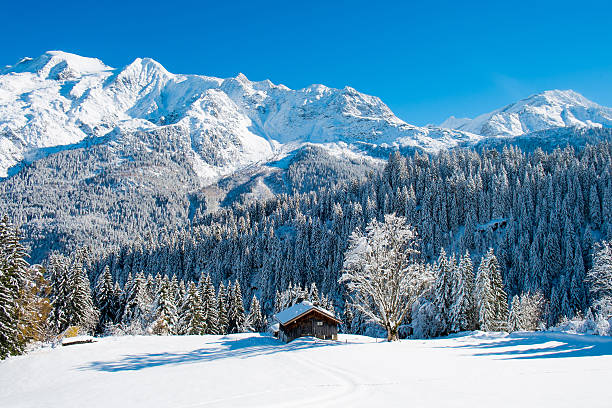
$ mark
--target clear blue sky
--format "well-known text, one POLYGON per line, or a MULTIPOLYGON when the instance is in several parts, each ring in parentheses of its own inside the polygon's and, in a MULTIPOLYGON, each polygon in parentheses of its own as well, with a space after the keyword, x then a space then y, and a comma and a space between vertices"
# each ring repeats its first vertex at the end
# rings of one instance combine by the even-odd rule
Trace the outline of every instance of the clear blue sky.
POLYGON ((320 82, 333 87, 352 86, 360 91, 379 96, 400 118, 415 124, 439 123, 449 115, 473 117, 539 91, 553 88, 572 89, 601 104, 612 106, 612 6, 606 1, 486 1, 481 2, 447 1, 390 2, 382 1, 214 1, 97 1, 35 1, 26 2, 11 1, 2 3, 0 65, 12 64, 24 56, 36 56, 47 50, 57 49, 100 58, 110 66, 121 67, 137 57, 152 57, 174 73, 197 73, 228 78, 242 71, 252 80, 269 79, 296 89, 320 82))

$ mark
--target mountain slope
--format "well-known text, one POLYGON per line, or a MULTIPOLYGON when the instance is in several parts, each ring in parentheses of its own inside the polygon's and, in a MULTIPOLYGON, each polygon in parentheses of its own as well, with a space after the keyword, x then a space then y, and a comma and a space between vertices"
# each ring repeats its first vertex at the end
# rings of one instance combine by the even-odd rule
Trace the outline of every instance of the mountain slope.
POLYGON ((552 90, 531 96, 490 113, 484 114, 472 119, 450 117, 439 126, 473 133, 484 136, 516 136, 558 127, 612 127, 612 109, 598 105, 572 90, 552 90))
POLYGON ((296 91, 269 81, 253 82, 241 74, 234 78, 222 79, 196 75, 177 75, 170 73, 154 60, 139 58, 122 69, 114 69, 95 59, 57 51, 50 51, 35 59, 25 59, 0 71, 0 177, 14 174, 22 162, 32 162, 48 152, 60 150, 65 146, 77 144, 88 138, 111 137, 135 131, 150 131, 171 127, 183 135, 190 163, 205 184, 209 184, 243 167, 272 160, 304 143, 365 143, 369 145, 435 150, 456 145, 457 141, 477 140, 477 136, 453 130, 412 126, 397 118, 379 98, 363 94, 351 88, 335 89, 318 84, 296 91))

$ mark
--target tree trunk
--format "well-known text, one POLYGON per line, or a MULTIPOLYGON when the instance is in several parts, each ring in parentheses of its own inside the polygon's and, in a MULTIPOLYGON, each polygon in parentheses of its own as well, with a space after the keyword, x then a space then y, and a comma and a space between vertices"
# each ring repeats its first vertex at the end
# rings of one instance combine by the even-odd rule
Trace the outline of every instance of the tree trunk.
POLYGON ((390 341, 395 341, 399 340, 398 333, 398 327, 394 327, 388 326, 387 329, 387 341, 392 342, 390 341))

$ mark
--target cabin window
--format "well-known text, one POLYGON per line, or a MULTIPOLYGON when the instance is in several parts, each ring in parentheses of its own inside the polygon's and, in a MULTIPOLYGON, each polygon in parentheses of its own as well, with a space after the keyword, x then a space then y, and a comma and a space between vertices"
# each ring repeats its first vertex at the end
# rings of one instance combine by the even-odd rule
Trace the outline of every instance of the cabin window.
POLYGON ((323 326, 323 322, 321 321, 317 321, 316 324, 318 326, 323 326))

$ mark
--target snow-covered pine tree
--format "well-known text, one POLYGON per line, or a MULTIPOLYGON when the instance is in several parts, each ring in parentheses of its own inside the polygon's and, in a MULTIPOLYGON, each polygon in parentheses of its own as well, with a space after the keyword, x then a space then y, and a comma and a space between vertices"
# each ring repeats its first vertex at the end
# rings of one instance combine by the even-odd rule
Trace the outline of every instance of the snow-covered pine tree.
MULTIPOLYGON (((126 307, 128 296, 134 283, 134 279, 131 272, 129 272, 123 284, 123 288, 121 285, 118 285, 119 282, 116 283, 116 291, 117 289, 117 285, 120 291, 121 295, 119 299, 118 318, 119 322, 122 323, 123 318, 126 307)), ((146 279, 144 285, 144 291, 148 290, 146 279)))
POLYGON ((50 291, 51 311, 49 315, 49 320, 52 332, 58 334, 62 332, 68 328, 70 324, 69 317, 69 297, 70 293, 69 286, 69 260, 65 256, 58 254, 54 254, 50 256, 47 269, 48 279, 51 290, 50 291))
POLYGON ((274 314, 278 313, 282 310, 281 307, 281 295, 277 288, 276 292, 275 290, 274 307, 274 314))
POLYGON ((511 332, 522 330, 523 326, 523 322, 521 320, 521 315, 520 311, 521 307, 520 303, 520 299, 518 295, 514 295, 511 302, 511 306, 509 315, 508 320, 508 330, 511 332))
POLYGON ((94 306, 92 296, 90 283, 82 264, 84 258, 80 256, 78 250, 70 268, 69 285, 69 291, 68 314, 70 326, 77 326, 86 332, 93 330, 98 322, 98 313, 94 306))
POLYGON ((167 335, 174 334, 175 327, 177 323, 177 316, 173 285, 166 275, 164 276, 158 289, 154 305, 153 306, 153 322, 151 326, 151 333, 159 335, 167 335))
POLYGON ((118 302, 116 297, 114 283, 108 267, 107 265, 101 275, 99 275, 94 292, 94 303, 99 313, 99 317, 96 331, 99 333, 103 333, 107 325, 115 323, 117 319, 117 310, 118 302))
POLYGON ((587 280, 590 286, 590 292, 594 301, 593 304, 598 313, 605 319, 612 317, 612 241, 602 241, 595 245, 595 251, 593 257, 592 267, 587 274, 587 280))
POLYGON ((246 319, 246 328, 251 331, 258 332, 262 332, 266 329, 265 325, 265 321, 261 311, 260 303, 254 294, 250 304, 248 315, 246 319))
POLYGON ((489 263, 486 257, 481 260, 476 277, 476 285, 475 290, 478 313, 478 322, 481 330, 486 331, 495 331, 495 293, 492 284, 489 271, 489 263))
POLYGON ((455 269, 453 295, 453 304, 451 308, 450 315, 451 326, 450 331, 453 332, 473 330, 474 326, 474 306, 473 295, 474 279, 471 261, 468 252, 460 259, 459 265, 455 269))
POLYGON ((206 334, 219 334, 219 320, 218 315, 219 313, 215 290, 209 275, 208 274, 206 279, 205 294, 205 300, 203 299, 204 308, 205 310, 206 330, 206 334))
POLYGON ((185 285, 185 281, 184 280, 180 280, 178 284, 178 289, 176 297, 178 303, 180 304, 186 296, 187 294, 187 289, 185 285))
MULTIPOLYGON (((209 297, 210 295, 208 291, 208 282, 210 281, 210 277, 206 275, 206 274, 202 272, 199 279, 197 286, 200 295, 202 306, 202 313, 206 322, 206 316, 208 315, 211 302, 209 297)), ((209 334, 211 333, 206 333, 209 334)))
POLYGON ((534 331, 539 329, 543 324, 543 320, 545 308, 545 303, 543 295, 539 292, 534 293, 536 294, 524 293, 519 296, 515 295, 512 300, 511 310, 508 319, 508 331, 518 331, 523 330, 534 331))
POLYGON ((353 330, 352 324, 354 316, 354 314, 352 308, 349 303, 347 299, 344 304, 343 317, 343 321, 342 328, 344 333, 354 333, 353 330))
POLYGON ((144 334, 148 324, 150 309, 145 278, 143 274, 138 273, 135 278, 127 281, 124 290, 124 304, 121 322, 122 329, 129 334, 144 334))
POLYGON ((500 267, 496 257, 492 249, 491 248, 485 257, 488 261, 488 270, 490 275, 492 290, 493 290, 495 306, 495 330, 499 331, 506 330, 506 325, 508 318, 508 298, 503 286, 503 282, 500 267))
POLYGON ((454 301, 454 282, 456 265, 453 257, 452 259, 447 258, 445 250, 442 248, 438 259, 435 265, 436 280, 434 288, 434 303, 437 309, 437 318, 440 324, 442 330, 441 335, 445 335, 451 332, 451 329, 454 323, 452 320, 451 311, 454 301))
POLYGON ((228 313, 228 304, 226 290, 222 281, 219 285, 217 300, 218 310, 218 334, 224 335, 228 333, 228 326, 229 322, 228 313))
POLYGON ((183 300, 181 305, 179 314, 180 316, 177 332, 178 334, 193 335, 201 335, 206 333, 206 319, 203 312, 202 301, 200 297, 200 293, 195 283, 191 282, 188 287, 186 295, 183 300))
POLYGON ((228 319, 228 329, 229 333, 239 333, 244 331, 245 317, 245 313, 241 290, 239 282, 236 280, 233 285, 228 286, 230 294, 229 300, 228 319))
POLYGON ((482 330, 487 331, 492 331, 505 330, 508 319, 508 306, 507 295, 503 287, 503 282, 501 276, 500 268, 492 248, 491 247, 481 261, 478 271, 476 282, 476 291, 479 313, 479 322, 482 330))
POLYGON ((25 339, 22 332, 20 319, 23 315, 22 311, 24 307, 21 296, 28 284, 28 264, 25 259, 27 255, 24 248, 20 242, 20 234, 10 223, 5 215, 0 222, 0 360, 10 355, 20 354, 25 346, 25 339))
POLYGON ((309 292, 308 295, 308 300, 314 305, 319 307, 320 301, 318 289, 315 282, 312 282, 310 286, 309 292))

